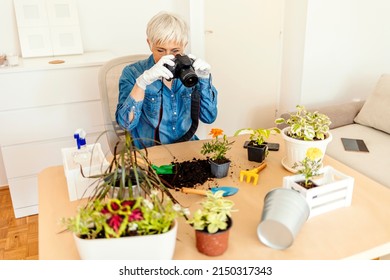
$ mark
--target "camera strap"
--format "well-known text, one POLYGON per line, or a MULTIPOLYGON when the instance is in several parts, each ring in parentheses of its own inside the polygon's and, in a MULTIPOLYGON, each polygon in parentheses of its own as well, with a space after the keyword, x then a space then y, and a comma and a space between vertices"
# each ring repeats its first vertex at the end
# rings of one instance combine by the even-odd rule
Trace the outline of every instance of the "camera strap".
POLYGON ((191 95, 191 115, 192 123, 190 129, 180 138, 175 141, 175 143, 181 142, 188 141, 194 136, 199 124, 200 103, 200 94, 198 90, 196 89, 195 88, 191 95))
POLYGON ((154 138, 156 145, 160 145, 161 144, 159 134, 159 128, 161 123, 163 112, 163 98, 161 95, 161 101, 159 113, 159 118, 157 126, 155 130, 154 137, 154 138))
MULTIPOLYGON (((187 132, 180 138, 175 141, 175 143, 183 142, 188 141, 194 136, 199 124, 200 101, 200 94, 198 90, 196 89, 195 88, 191 95, 191 119, 192 121, 191 126, 187 132)), ((159 127, 161 122, 163 110, 162 98, 161 97, 161 102, 158 125, 155 130, 154 140, 155 140, 156 145, 160 145, 159 131, 159 127)))

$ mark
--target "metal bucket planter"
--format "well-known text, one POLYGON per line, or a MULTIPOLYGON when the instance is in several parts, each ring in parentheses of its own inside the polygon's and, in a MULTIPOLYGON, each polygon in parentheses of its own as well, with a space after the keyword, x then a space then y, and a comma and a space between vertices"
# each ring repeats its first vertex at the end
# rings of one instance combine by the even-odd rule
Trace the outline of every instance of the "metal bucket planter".
POLYGON ((264 200, 264 204, 260 223, 257 229, 258 237, 262 243, 269 247, 281 250, 286 249, 292 245, 294 240, 302 227, 307 220, 310 214, 310 209, 308 204, 304 198, 297 192, 293 190, 285 188, 277 188, 267 193, 264 200))

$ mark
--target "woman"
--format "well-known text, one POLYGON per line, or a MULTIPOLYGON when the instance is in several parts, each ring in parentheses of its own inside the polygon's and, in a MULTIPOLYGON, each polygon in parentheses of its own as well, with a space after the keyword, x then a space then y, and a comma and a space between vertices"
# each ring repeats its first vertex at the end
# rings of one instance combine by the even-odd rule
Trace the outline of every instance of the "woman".
POLYGON ((121 127, 131 132, 135 145, 139 148, 149 147, 158 144, 165 144, 197 139, 195 133, 199 118, 203 122, 209 124, 215 121, 217 114, 217 91, 211 82, 210 65, 204 61, 192 55, 188 55, 192 61, 192 66, 198 78, 198 82, 193 87, 187 87, 166 67, 175 67, 176 55, 183 55, 188 42, 188 28, 186 23, 177 16, 167 13, 159 13, 150 20, 147 26, 147 42, 152 53, 149 58, 125 67, 119 80, 119 97, 116 114, 116 120, 121 127))

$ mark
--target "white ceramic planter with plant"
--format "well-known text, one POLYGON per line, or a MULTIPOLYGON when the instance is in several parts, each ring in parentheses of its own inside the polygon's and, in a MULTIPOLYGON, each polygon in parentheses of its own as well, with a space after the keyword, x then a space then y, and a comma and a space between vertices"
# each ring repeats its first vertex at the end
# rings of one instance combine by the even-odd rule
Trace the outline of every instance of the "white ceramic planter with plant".
POLYGON ((136 236, 130 236, 118 238, 83 239, 73 233, 74 240, 81 259, 88 260, 171 260, 173 257, 175 249, 178 224, 176 221, 172 227, 166 232, 160 234, 136 236))
POLYGON ((346 207, 351 205, 354 185, 354 178, 346 175, 330 166, 326 166, 321 168, 322 164, 320 160, 322 156, 322 153, 318 148, 312 147, 307 150, 305 158, 301 161, 294 164, 294 168, 298 169, 298 175, 286 176, 283 179, 283 187, 297 191, 305 198, 310 208, 310 214, 309 218, 319 215, 338 208, 346 207))
POLYGON ((72 232, 81 259, 146 259, 150 260, 165 259, 172 259, 175 247, 178 223, 178 217, 189 215, 188 209, 182 208, 159 178, 146 155, 145 151, 139 150, 132 146, 131 134, 127 132, 121 149, 114 156, 109 166, 102 174, 93 176, 97 181, 92 195, 85 204, 80 207, 74 216, 63 218, 63 223, 67 230, 72 232))
POLYGON ((286 156, 282 160, 282 165, 288 170, 294 173, 297 171, 293 167, 294 163, 301 161, 305 158, 305 154, 308 148, 313 147, 319 148, 322 152, 321 163, 326 151, 327 146, 332 139, 332 135, 328 128, 331 122, 328 116, 325 115, 316 111, 312 112, 306 110, 304 106, 297 105, 296 107, 297 111, 289 116, 289 118, 279 118, 274 121, 277 125, 285 124, 289 125, 283 129, 281 133, 285 142, 286 152, 286 156))

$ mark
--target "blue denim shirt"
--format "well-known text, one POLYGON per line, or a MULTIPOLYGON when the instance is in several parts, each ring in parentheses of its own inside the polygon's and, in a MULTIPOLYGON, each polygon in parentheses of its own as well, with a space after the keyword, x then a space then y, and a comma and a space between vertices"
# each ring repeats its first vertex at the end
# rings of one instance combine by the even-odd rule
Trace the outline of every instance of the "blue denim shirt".
MULTIPOLYGON (((163 110, 161 122, 159 128, 159 136, 161 144, 166 144, 173 143, 187 132, 191 126, 191 94, 195 88, 186 88, 179 79, 174 79, 172 85, 172 90, 165 86, 161 80, 158 80, 146 87, 144 100, 137 102, 129 95, 137 79, 146 70, 150 69, 155 63, 152 54, 148 59, 140 61, 125 67, 119 81, 119 96, 116 114, 116 121, 122 128, 131 132, 135 145, 139 148, 143 148, 140 141, 147 147, 155 145, 155 133, 160 117, 160 108, 163 103, 163 110), (130 123, 129 116, 130 111, 134 112, 134 118, 130 123)), ((199 119, 204 123, 210 124, 215 121, 217 114, 217 91, 211 82, 211 78, 199 78, 199 82, 195 87, 200 92, 201 98, 199 119)), ((192 139, 198 139, 195 135, 192 139)))

